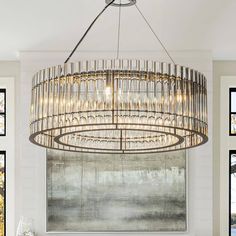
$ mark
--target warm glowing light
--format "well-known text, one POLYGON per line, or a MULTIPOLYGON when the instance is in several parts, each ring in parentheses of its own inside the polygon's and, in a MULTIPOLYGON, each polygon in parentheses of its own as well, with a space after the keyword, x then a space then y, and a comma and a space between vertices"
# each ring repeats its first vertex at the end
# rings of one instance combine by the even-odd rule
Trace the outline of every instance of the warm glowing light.
POLYGON ((105 90, 105 95, 108 97, 112 96, 111 95, 111 87, 109 87, 107 86, 105 90))

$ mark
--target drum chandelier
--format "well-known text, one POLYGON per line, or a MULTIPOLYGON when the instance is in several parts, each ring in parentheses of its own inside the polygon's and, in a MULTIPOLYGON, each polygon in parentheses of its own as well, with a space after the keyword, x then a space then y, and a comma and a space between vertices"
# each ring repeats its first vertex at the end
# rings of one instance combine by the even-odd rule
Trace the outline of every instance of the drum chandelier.
POLYGON ((208 137, 207 106, 207 82, 205 77, 202 73, 186 67, 175 64, 172 58, 134 0, 119 1, 115 0, 106 0, 106 5, 92 23, 67 59, 63 66, 57 66, 42 70, 34 75, 32 85, 30 136, 30 142, 47 148, 77 152, 113 154, 114 153, 121 154, 125 153, 129 154, 165 152, 191 148, 207 143, 208 137), (126 59, 119 59, 120 17, 121 7, 134 5, 170 58, 173 63, 166 63, 148 60, 126 59), (110 6, 119 6, 118 48, 116 59, 89 60, 72 63, 68 62, 91 28, 98 18, 110 6))

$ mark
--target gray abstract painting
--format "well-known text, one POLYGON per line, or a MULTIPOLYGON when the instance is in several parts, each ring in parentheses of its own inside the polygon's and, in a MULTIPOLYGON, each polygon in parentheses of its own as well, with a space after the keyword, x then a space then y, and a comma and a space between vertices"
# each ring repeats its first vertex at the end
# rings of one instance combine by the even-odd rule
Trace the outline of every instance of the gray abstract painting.
POLYGON ((186 181, 186 155, 183 151, 160 154, 138 155, 100 155, 62 152, 47 150, 47 232, 54 232, 129 232, 135 231, 152 232, 179 232, 186 231, 187 227, 186 181))

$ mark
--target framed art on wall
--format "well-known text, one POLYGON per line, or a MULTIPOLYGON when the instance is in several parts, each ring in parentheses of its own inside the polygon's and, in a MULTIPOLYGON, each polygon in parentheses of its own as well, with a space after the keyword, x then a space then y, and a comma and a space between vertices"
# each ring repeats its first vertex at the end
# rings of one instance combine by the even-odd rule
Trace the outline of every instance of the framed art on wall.
POLYGON ((1 236, 5 236, 6 234, 6 152, 4 151, 0 151, 0 234, 1 236))
POLYGON ((187 172, 186 155, 185 151, 174 152, 162 154, 136 155, 101 155, 81 154, 47 150, 47 232, 64 232, 68 233, 77 232, 185 232, 187 228, 187 172))
POLYGON ((6 134, 6 89, 4 89, 0 88, 0 136, 5 136, 6 134))
POLYGON ((229 95, 230 93, 229 98, 229 134, 232 135, 236 135, 236 88, 230 88, 229 91, 229 95))
POLYGON ((236 150, 229 152, 229 164, 230 162, 229 169, 229 235, 232 236, 236 236, 236 150))

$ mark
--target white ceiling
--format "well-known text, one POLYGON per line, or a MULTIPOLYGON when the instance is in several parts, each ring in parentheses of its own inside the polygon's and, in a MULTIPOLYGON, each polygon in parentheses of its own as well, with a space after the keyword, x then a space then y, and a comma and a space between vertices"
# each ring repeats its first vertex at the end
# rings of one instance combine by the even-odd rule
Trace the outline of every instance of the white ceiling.
MULTIPOLYGON (((97 14, 105 5, 104 0, 0 0, 0 60, 16 60, 17 56, 20 51, 64 51, 71 50, 80 38, 82 34, 97 14)), ((137 0, 138 5, 169 50, 212 50, 215 59, 236 59, 236 0, 137 0)), ((138 13, 135 7, 122 8, 121 50, 158 50, 161 48, 151 33, 138 13)), ((100 50, 105 51, 116 50, 117 40, 118 8, 112 7, 101 17, 89 34, 79 49, 82 50, 100 50)))

